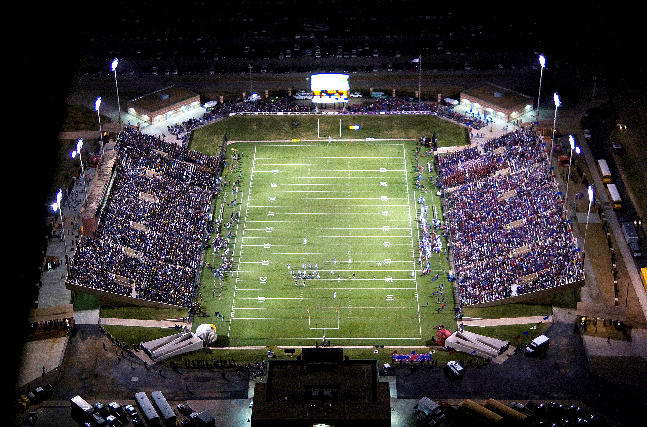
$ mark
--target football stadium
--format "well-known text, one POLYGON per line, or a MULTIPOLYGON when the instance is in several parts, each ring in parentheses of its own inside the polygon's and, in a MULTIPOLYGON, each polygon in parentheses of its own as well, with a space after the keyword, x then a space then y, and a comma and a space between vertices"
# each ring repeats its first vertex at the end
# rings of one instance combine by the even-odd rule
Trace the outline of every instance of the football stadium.
POLYGON ((647 267, 644 218, 647 207, 644 74, 632 56, 635 6, 585 9, 567 16, 546 8, 455 7, 449 2, 329 1, 304 7, 297 2, 257 0, 207 2, 200 0, 163 8, 143 2, 112 2, 110 19, 87 8, 51 7, 38 27, 47 29, 37 51, 15 42, 18 106, 31 125, 20 127, 17 152, 22 174, 7 184, 20 198, 9 198, 16 238, 9 238, 11 282, 11 332, 19 336, 7 349, 13 381, 10 425, 175 426, 413 426, 646 425, 647 402, 638 390, 647 390, 647 267), (599 20, 626 24, 600 27, 599 20))
MULTIPOLYGON (((545 142, 534 126, 522 127, 493 139, 469 137, 484 124, 481 118, 459 114, 441 103, 410 104, 394 100, 377 104, 379 111, 342 110, 324 114, 312 111, 266 108, 273 100, 262 100, 252 110, 247 102, 237 109, 219 104, 194 123, 180 145, 128 128, 116 137, 113 162, 104 162, 108 178, 92 191, 98 225, 82 238, 70 266, 67 288, 96 295, 106 305, 139 305, 162 308, 188 308, 193 325, 212 324, 231 346, 378 345, 425 346, 442 326, 455 329, 463 307, 518 302, 541 302, 553 291, 583 284, 583 273, 578 247, 563 213, 562 196, 548 168, 545 142)), ((337 92, 330 102, 340 101, 337 92)))

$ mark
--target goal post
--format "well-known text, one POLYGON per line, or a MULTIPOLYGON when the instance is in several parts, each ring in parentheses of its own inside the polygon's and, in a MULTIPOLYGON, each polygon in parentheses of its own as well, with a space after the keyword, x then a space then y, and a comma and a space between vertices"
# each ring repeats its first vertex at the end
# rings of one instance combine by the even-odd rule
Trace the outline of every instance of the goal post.
POLYGON ((339 309, 335 307, 335 314, 332 316, 328 316, 324 315, 326 311, 331 310, 333 308, 324 309, 320 308, 314 309, 307 308, 308 320, 308 326, 309 330, 340 330, 340 318, 339 309), (313 316, 313 311, 317 311, 319 313, 323 315, 320 316, 313 316))

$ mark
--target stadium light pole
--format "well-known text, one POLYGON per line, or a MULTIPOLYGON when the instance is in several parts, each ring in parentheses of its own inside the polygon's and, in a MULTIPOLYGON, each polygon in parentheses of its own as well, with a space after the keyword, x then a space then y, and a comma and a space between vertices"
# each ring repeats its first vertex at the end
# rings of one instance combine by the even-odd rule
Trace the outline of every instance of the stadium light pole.
POLYGON ((83 175, 84 171, 83 162, 82 160, 81 149, 83 146, 83 139, 81 138, 77 140, 76 149, 71 153, 71 157, 74 159, 77 155, 78 154, 80 159, 81 167, 81 175, 83 175))
POLYGON ((419 70, 418 89, 418 103, 420 103, 421 95, 421 55, 419 55, 419 57, 413 59, 411 62, 417 65, 419 70))
POLYGON ((421 54, 418 59, 419 75, 419 81, 418 100, 419 105, 421 101, 421 73, 422 67, 421 54))
POLYGON ((118 103, 118 122, 121 127, 121 116, 120 103, 118 87, 117 80, 117 74, 116 72, 118 64, 118 58, 114 58, 113 62, 112 60, 111 68, 114 73, 116 91, 118 103))
POLYGON ((100 153, 103 154, 103 145, 102 130, 100 117, 100 113, 101 97, 98 97, 95 102, 95 109, 97 112, 98 120, 99 124, 100 144, 100 153))
POLYGON ((539 108, 540 104, 541 90, 543 75, 543 71, 545 67, 546 60, 544 56, 545 55, 539 55, 539 60, 541 68, 540 73, 539 90, 537 103, 536 116, 536 121, 538 124, 539 118, 539 108))
POLYGON ((56 201, 50 205, 54 213, 58 211, 61 222, 61 231, 62 233, 65 252, 65 256, 66 270, 67 271, 68 264, 67 260, 68 256, 65 232, 64 222, 62 212, 62 204, 61 206, 62 198, 62 191, 60 188, 56 196, 56 201))
POLYGON ((549 158, 549 173, 552 168, 552 159, 554 147, 554 142, 556 130, 556 125, 557 111, 560 106, 561 106, 561 102, 559 97, 557 93, 554 93, 554 97, 553 95, 555 105, 554 120, 552 133, 551 148, 549 158))
POLYGON ((253 91, 253 87, 252 72, 252 68, 253 68, 251 64, 248 64, 249 71, 250 85, 250 96, 252 95, 253 91))
POLYGON ((566 188, 565 203, 564 203, 567 215, 568 217, 568 193, 570 181, 570 178, 572 162, 573 151, 576 151, 577 154, 581 153, 580 152, 580 148, 575 146, 575 140, 573 136, 569 134, 569 141, 571 149, 570 148, 570 153, 568 173, 567 184, 566 188))
POLYGON ((594 194, 593 185, 589 185, 588 189, 589 205, 587 215, 587 219, 586 223, 584 239, 583 246, 584 251, 586 254, 586 249, 585 247, 587 234, 588 230, 589 218, 591 208, 594 198, 594 194))

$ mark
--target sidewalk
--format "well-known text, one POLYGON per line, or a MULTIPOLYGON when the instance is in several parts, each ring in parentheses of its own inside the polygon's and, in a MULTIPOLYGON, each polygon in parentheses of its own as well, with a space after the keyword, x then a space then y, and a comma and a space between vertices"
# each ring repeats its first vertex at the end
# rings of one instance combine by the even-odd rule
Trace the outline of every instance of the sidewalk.
POLYGON ((101 318, 100 321, 102 325, 131 326, 161 328, 174 328, 176 325, 182 328, 187 327, 190 331, 192 327, 192 323, 179 320, 153 320, 131 319, 109 318, 101 318))
POLYGON ((82 224, 80 217, 80 209, 86 197, 87 188, 95 173, 95 168, 86 168, 83 175, 76 182, 71 192, 63 197, 63 205, 61 209, 63 224, 61 228, 60 215, 56 215, 56 223, 54 232, 58 236, 49 238, 46 252, 46 256, 58 257, 60 265, 53 269, 42 273, 38 299, 38 308, 44 308, 65 305, 71 303, 71 292, 64 286, 67 274, 66 254, 70 259, 74 254, 79 237, 82 224))
POLYGON ((463 317, 462 322, 464 326, 484 327, 493 326, 515 325, 520 324, 527 324, 550 323, 554 322, 552 314, 547 316, 531 316, 525 317, 505 318, 487 319, 463 317))

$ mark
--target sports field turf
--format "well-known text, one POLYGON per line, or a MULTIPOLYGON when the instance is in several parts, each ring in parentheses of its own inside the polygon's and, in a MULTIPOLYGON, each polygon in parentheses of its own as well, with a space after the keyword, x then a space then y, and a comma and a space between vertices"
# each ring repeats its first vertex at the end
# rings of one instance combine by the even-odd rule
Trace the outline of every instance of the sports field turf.
MULTIPOLYGON (((421 275, 418 259, 420 195, 426 198, 430 218, 435 204, 440 216, 440 203, 432 190, 426 193, 416 188, 415 156, 416 142, 411 140, 354 141, 338 140, 309 141, 299 137, 296 142, 251 142, 229 145, 228 160, 233 148, 244 154, 237 170, 227 170, 230 181, 241 177, 238 193, 232 195, 232 186, 227 187, 218 205, 225 202, 224 217, 226 223, 232 213, 239 213, 240 221, 233 225, 230 246, 234 255, 234 269, 226 275, 222 291, 217 280, 207 268, 203 274, 201 298, 208 317, 195 323, 211 322, 217 326, 219 335, 228 334, 231 345, 311 345, 324 337, 336 345, 424 345, 435 333, 434 327, 440 324, 451 326, 453 319, 453 293, 444 273, 448 268, 446 253, 436 254, 431 261, 432 275, 421 275), (442 295, 433 294, 441 283, 445 285, 442 295), (292 278, 301 270, 311 278, 292 278), (233 208, 226 205, 235 197, 238 203, 233 208), (216 310, 225 317, 213 317, 216 310), (439 280, 431 280, 438 273, 439 280)), ((209 250, 205 260, 215 266, 219 263, 220 256, 209 250)), ((422 166, 432 161, 431 157, 418 157, 422 166)), ((421 182, 426 186, 430 175, 425 169, 421 182)))

